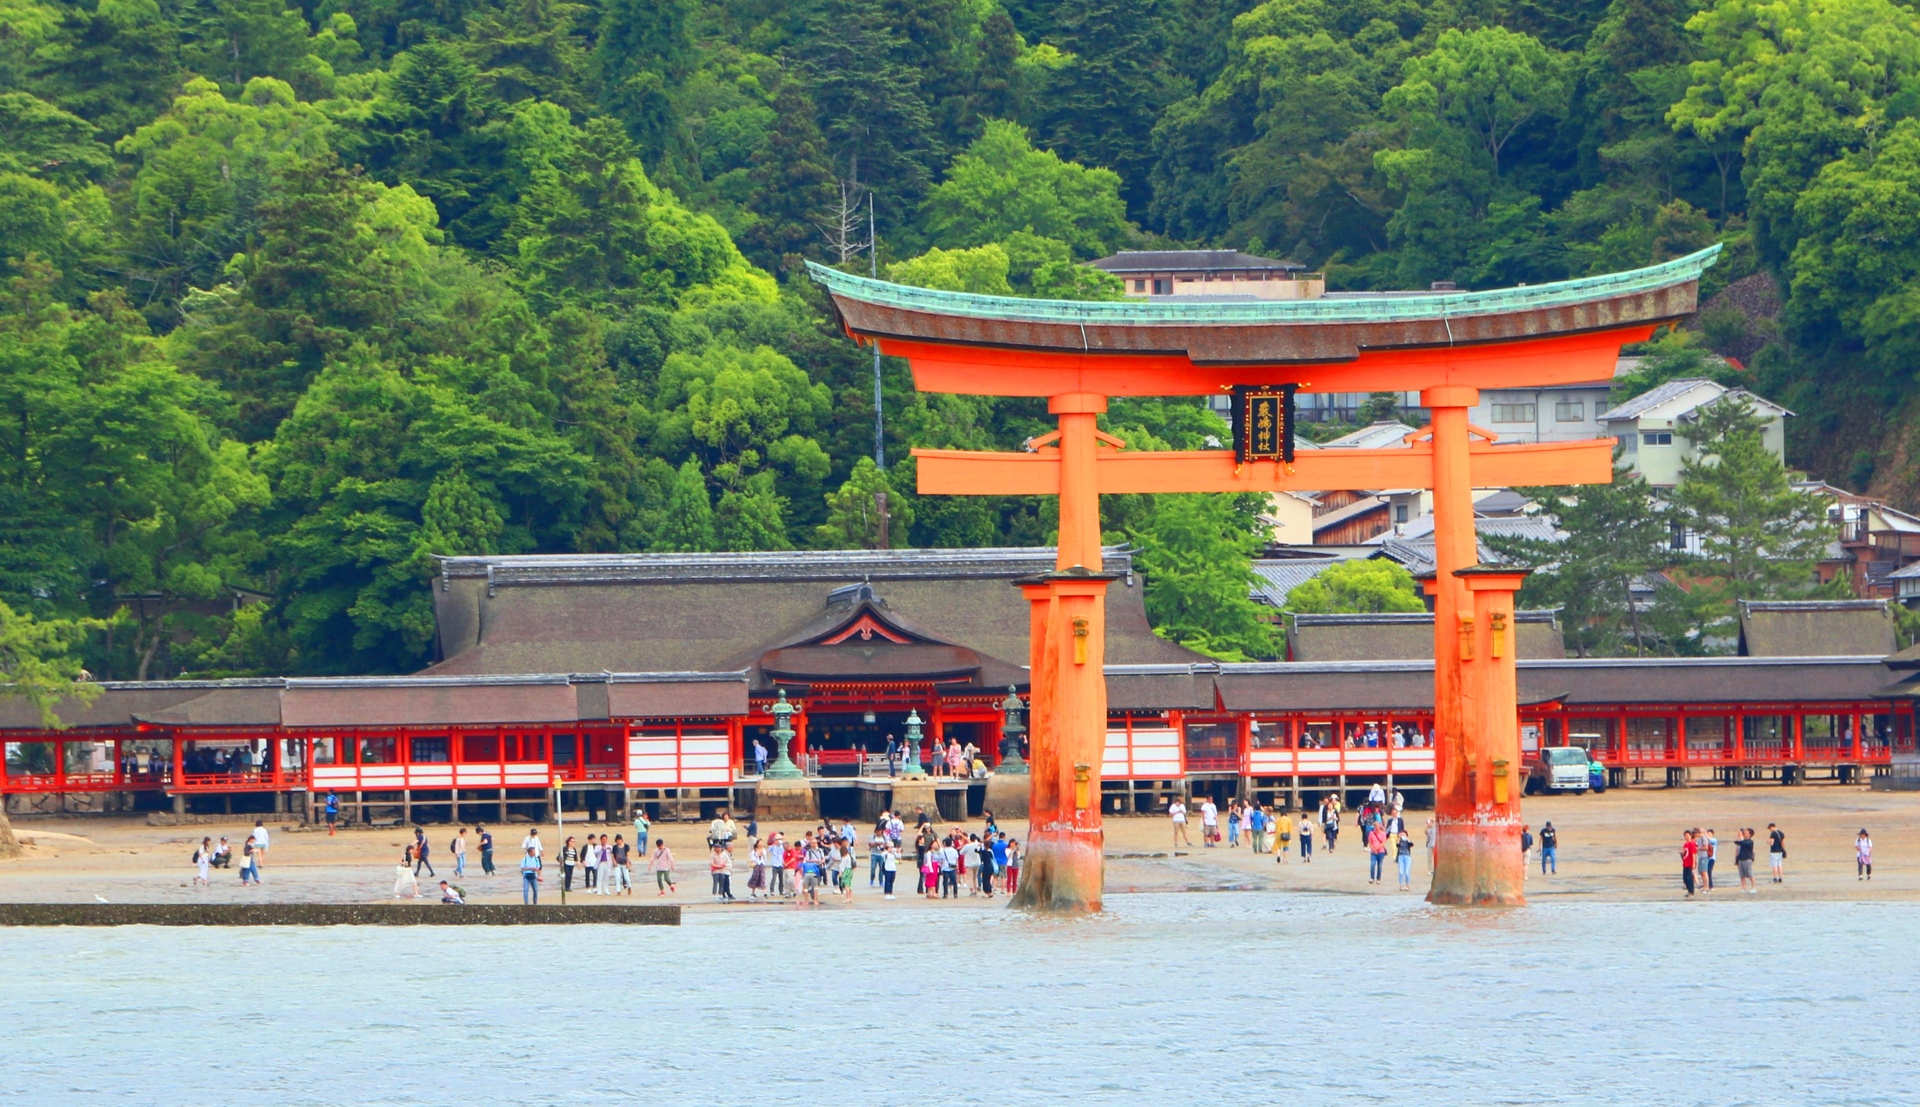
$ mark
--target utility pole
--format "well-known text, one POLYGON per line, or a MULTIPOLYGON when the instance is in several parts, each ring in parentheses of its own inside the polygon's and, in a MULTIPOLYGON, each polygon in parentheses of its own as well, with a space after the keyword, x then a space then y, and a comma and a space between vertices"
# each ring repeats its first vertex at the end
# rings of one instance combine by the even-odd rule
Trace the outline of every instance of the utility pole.
MULTIPOLYGON (((880 348, 877 341, 873 345, 873 371, 874 429, 874 458, 876 467, 885 470, 882 368, 880 348)), ((873 195, 870 190, 868 197, 869 203, 869 233, 870 275, 877 279, 877 232, 874 211, 873 195)))

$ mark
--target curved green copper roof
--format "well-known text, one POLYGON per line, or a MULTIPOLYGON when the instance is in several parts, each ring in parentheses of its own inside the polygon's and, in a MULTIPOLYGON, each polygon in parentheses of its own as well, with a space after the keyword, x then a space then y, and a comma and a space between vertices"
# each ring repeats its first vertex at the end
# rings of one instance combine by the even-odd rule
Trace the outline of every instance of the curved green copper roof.
POLYGON ((1538 285, 1474 292, 1413 292, 1368 296, 1332 295, 1322 299, 1178 302, 1182 297, 1162 297, 1152 300, 1087 302, 1021 298, 926 289, 863 277, 807 262, 811 277, 834 294, 875 305, 931 314, 1024 322, 1129 325, 1263 324, 1284 323, 1370 323, 1431 320, 1562 307, 1656 290, 1696 280, 1715 261, 1722 247, 1717 244, 1692 254, 1640 269, 1538 285))

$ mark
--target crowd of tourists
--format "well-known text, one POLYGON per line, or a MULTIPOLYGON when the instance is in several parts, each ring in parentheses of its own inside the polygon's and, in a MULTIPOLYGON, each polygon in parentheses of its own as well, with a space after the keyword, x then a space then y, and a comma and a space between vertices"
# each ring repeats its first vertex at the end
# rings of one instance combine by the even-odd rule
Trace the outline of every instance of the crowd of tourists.
MULTIPOLYGON (((883 811, 864 835, 853 820, 826 820, 794 839, 777 830, 761 837, 750 822, 744 860, 747 871, 745 889, 748 900, 787 900, 801 906, 817 906, 832 899, 853 903, 864 847, 869 890, 878 891, 884 900, 894 900, 902 888, 902 869, 912 873, 913 894, 931 898, 959 898, 964 886, 967 897, 1010 894, 1018 887, 1020 843, 998 829, 991 811, 983 812, 984 828, 974 833, 956 825, 943 832, 923 807, 916 812, 909 842, 907 821, 892 811, 883 811)), ((709 828, 708 858, 712 897, 719 902, 733 902, 738 828, 724 811, 709 828)))

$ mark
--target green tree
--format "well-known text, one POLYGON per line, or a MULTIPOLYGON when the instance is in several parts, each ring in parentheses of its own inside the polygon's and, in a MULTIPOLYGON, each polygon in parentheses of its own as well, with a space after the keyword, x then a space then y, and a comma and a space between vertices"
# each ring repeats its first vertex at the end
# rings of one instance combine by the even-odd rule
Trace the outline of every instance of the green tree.
POLYGON ((1764 443, 1762 423, 1749 403, 1735 395, 1704 409, 1686 432, 1697 456, 1683 464, 1681 480, 1670 495, 1675 517, 1698 538, 1701 554, 1688 570, 1701 581, 1691 591, 1700 607, 1704 634, 1727 638, 1737 601, 1788 598, 1812 594, 1820 587, 1814 570, 1838 532, 1828 520, 1825 500, 1793 488, 1783 464, 1764 443))
MULTIPOLYGON (((36 619, 0 603, 0 695, 22 696, 34 706, 44 727, 64 728, 55 708, 64 699, 86 704, 101 694, 99 686, 88 682, 78 650, 88 633, 105 625, 94 619, 36 619)), ((0 856, 4 856, 7 830, 4 807, 0 805, 0 856)))
POLYGON ((778 550, 791 548, 785 517, 786 500, 776 491, 774 473, 762 471, 740 479, 722 492, 714 514, 715 535, 719 547, 728 550, 778 550))
POLYGON ((1083 259, 1109 254, 1131 236, 1117 174, 1107 169, 1091 169, 1062 159, 1051 151, 1033 149, 1026 128, 1003 120, 988 121, 982 135, 954 159, 945 180, 931 191, 925 207, 925 229, 935 246, 968 248, 1001 241, 1018 231, 1066 242, 1083 259))
POLYGON ((259 204, 258 246, 226 266, 228 281, 184 301, 185 324, 170 336, 169 351, 184 366, 223 386, 234 401, 233 427, 244 440, 269 437, 325 362, 356 343, 400 343, 413 328, 404 307, 425 294, 426 271, 432 259, 430 242, 439 235, 433 206, 404 185, 391 189, 344 169, 330 158, 293 162, 271 174, 270 197, 259 204))
POLYGON ((911 499, 895 492, 888 474, 877 467, 871 457, 861 457, 844 483, 827 496, 828 520, 816 530, 815 540, 818 547, 833 549, 875 549, 881 547, 880 494, 886 494, 886 529, 889 544, 903 544, 915 519, 911 499))
POLYGON ((799 80, 789 78, 780 80, 773 95, 774 122, 750 156, 748 207, 756 218, 740 238, 760 266, 785 271, 787 256, 804 254, 819 238, 817 222, 831 208, 837 195, 832 164, 815 115, 814 105, 799 80))
MULTIPOLYGON (((272 79, 253 80, 238 98, 230 101, 213 81, 193 79, 163 115, 119 142, 117 149, 138 165, 127 187, 116 196, 116 227, 129 294, 155 324, 169 328, 178 321, 178 306, 192 288, 211 289, 223 279, 225 266, 261 228, 262 206, 270 192, 290 181, 275 182, 275 174, 291 173, 297 164, 327 157, 333 126, 320 110, 298 101, 291 85, 272 79)), ((283 235, 303 230, 282 217, 277 228, 283 235)))
POLYGON ((888 278, 897 283, 944 290, 1003 295, 1010 295, 1013 291, 1008 279, 1010 262, 1007 251, 998 244, 989 244, 968 249, 943 249, 937 247, 918 257, 889 265, 888 278))
POLYGON ((690 458, 680 466, 672 485, 666 508, 666 517, 653 548, 665 552, 699 552, 714 550, 718 544, 712 505, 705 478, 697 461, 690 458))
POLYGON ((1559 608, 1566 644, 1579 656, 1612 656, 1627 652, 1639 656, 1674 652, 1635 595, 1674 563, 1668 521, 1646 480, 1622 466, 1616 466, 1610 484, 1562 488, 1525 489, 1524 493, 1549 506, 1556 525, 1565 535, 1558 541, 1488 536, 1485 540, 1506 558, 1533 568, 1520 597, 1524 606, 1559 608))
POLYGON ((1920 351, 1920 236, 1914 232, 1920 228, 1920 120, 1906 118, 1895 124, 1876 154, 1855 153, 1827 164, 1795 202, 1795 219, 1803 234, 1792 254, 1789 317, 1796 339, 1811 349, 1864 342, 1869 357, 1893 383, 1910 380, 1920 351))
POLYGON ((1052 11, 1054 33, 1049 37, 1072 58, 1048 83, 1047 108, 1041 130, 1048 145, 1076 163, 1109 169, 1118 175, 1128 212, 1145 215, 1150 197, 1149 178, 1153 161, 1152 134, 1159 111, 1176 97, 1178 85, 1166 61, 1167 12, 1156 0, 1062 0, 1052 11))
POLYGON ((1155 496, 1152 512, 1129 534, 1138 547, 1137 561, 1145 578, 1145 605, 1157 633, 1194 650, 1225 660, 1239 661, 1276 656, 1278 634, 1265 609, 1251 598, 1255 580, 1250 560, 1262 544, 1249 510, 1237 497, 1208 494, 1170 494, 1155 496))
POLYGON ((308 672, 404 672, 425 662, 432 641, 431 554, 478 548, 509 552, 555 548, 567 540, 586 512, 591 463, 535 413, 505 398, 522 392, 510 368, 496 363, 476 378, 462 378, 456 364, 410 377, 362 343, 331 359, 278 429, 262 463, 275 494, 267 561, 279 583, 278 606, 296 664, 308 672))
POLYGON ((476 6, 466 23, 465 47, 479 70, 478 79, 493 97, 509 105, 533 99, 561 105, 573 111, 584 111, 588 104, 586 90, 591 70, 583 35, 588 6, 568 0, 503 0, 497 5, 476 6))
POLYGON ((1338 613, 1421 612, 1426 610, 1413 577, 1398 563, 1379 558, 1344 560, 1291 589, 1286 598, 1285 610, 1296 613, 1338 613))
POLYGON ((1791 254, 1797 237, 1793 214, 1796 200, 1823 165, 1852 150, 1872 151, 1896 117, 1910 113, 1910 94, 1902 96, 1920 69, 1920 18, 1909 8, 1884 0, 1795 0, 1780 5, 1749 0, 1719 0, 1694 15, 1687 28, 1699 37, 1703 59, 1692 63, 1686 95, 1667 114, 1673 128, 1708 143, 1744 140, 1744 180, 1749 200, 1748 215, 1762 258, 1777 264, 1791 254))
POLYGON ((86 120, 24 92, 0 92, 0 172, 28 174, 57 182, 70 188, 104 175, 112 166, 111 152, 94 139, 94 127, 86 120))
POLYGON ((513 198, 505 167, 502 107, 480 80, 478 67, 453 43, 430 40, 396 56, 360 129, 353 152, 364 157, 369 170, 390 187, 406 183, 431 200, 452 240, 473 250, 491 251, 506 228, 513 198))

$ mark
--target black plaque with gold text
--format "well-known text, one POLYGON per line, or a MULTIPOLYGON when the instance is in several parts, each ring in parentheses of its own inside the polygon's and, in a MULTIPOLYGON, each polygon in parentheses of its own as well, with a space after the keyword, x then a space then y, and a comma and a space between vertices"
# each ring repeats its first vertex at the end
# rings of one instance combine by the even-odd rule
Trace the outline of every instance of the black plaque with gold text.
POLYGON ((1261 460, 1291 462, 1294 458, 1294 396, 1297 385, 1235 385, 1232 406, 1232 418, 1236 460, 1240 464, 1261 460))

